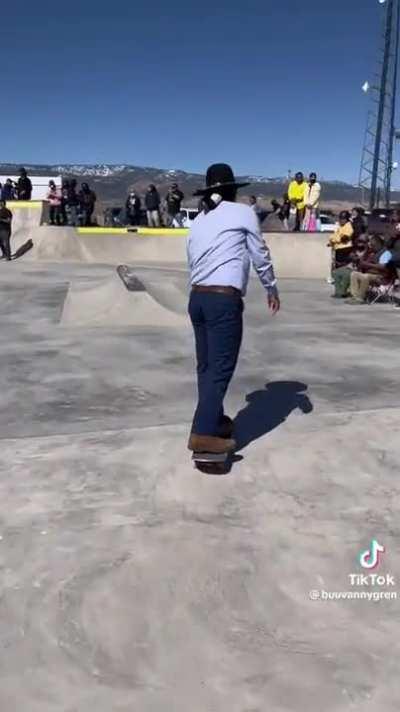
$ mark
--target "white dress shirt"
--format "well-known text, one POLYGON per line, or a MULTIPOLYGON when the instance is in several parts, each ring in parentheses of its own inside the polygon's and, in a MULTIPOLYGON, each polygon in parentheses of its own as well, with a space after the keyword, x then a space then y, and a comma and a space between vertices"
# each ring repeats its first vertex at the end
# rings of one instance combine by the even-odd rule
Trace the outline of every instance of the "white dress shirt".
POLYGON ((192 285, 216 286, 232 286, 241 291, 244 297, 247 289, 251 262, 263 286, 269 294, 277 294, 276 280, 269 250, 263 239, 258 218, 253 209, 245 204, 222 201, 217 207, 207 213, 201 212, 191 224, 187 245, 188 260, 190 271, 190 280, 192 285))

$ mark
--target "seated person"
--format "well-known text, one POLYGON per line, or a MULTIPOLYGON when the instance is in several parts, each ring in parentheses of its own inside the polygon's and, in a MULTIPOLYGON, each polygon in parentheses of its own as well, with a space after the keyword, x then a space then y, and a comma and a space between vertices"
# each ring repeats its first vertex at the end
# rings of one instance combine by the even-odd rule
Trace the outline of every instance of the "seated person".
POLYGON ((351 261, 351 255, 353 247, 353 241, 354 229, 350 217, 350 213, 347 211, 342 211, 339 215, 339 226, 330 239, 327 245, 332 248, 332 265, 333 269, 348 265, 351 261))
POLYGON ((373 251, 373 256, 368 256, 366 260, 360 260, 359 265, 359 270, 352 272, 350 280, 350 292, 353 299, 349 303, 356 303, 361 304, 365 302, 370 285, 379 285, 390 284, 394 278, 394 273, 393 269, 389 264, 392 258, 392 254, 385 246, 384 240, 381 235, 374 235, 371 237, 370 244, 373 251))
POLYGON ((392 230, 391 231, 392 235, 395 236, 399 234, 400 230, 400 210, 398 209, 393 212, 391 220, 391 226, 392 230))
POLYGON ((400 270, 400 235, 398 234, 390 240, 388 244, 388 248, 392 256, 391 260, 389 264, 396 270, 400 270))
POLYGON ((354 232, 354 239, 365 233, 366 229, 366 223, 364 219, 365 213, 364 209, 360 207, 354 207, 351 212, 351 220, 354 232))
POLYGON ((346 298, 349 294, 351 275, 353 271, 361 271, 360 264, 361 261, 368 262, 369 257, 373 258, 373 254, 369 244, 368 235, 362 235, 354 240, 354 248, 351 254, 351 260, 348 265, 344 265, 333 270, 332 274, 334 283, 335 291, 332 296, 335 298, 346 298))

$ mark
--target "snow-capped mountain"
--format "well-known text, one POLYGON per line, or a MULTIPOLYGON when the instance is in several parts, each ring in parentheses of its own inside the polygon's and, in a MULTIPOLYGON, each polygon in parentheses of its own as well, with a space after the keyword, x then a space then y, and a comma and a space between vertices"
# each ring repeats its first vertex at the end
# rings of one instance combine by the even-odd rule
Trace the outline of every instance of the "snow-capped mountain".
MULTIPOLYGON (((124 203, 128 192, 133 188, 142 196, 150 183, 154 183, 164 197, 172 182, 177 182, 185 194, 185 205, 196 204, 193 192, 205 183, 204 175, 184 171, 177 168, 162 169, 155 167, 142 167, 129 164, 69 164, 57 163, 55 164, 24 164, 29 174, 33 175, 52 176, 61 175, 66 178, 75 178, 79 182, 89 182, 103 203, 109 205, 119 205, 124 203)), ((251 184, 242 191, 242 195, 255 195, 261 198, 281 198, 287 189, 287 177, 271 177, 258 175, 238 176, 240 180, 251 184)), ((359 188, 337 180, 323 181, 323 202, 344 202, 348 204, 359 204, 361 196, 359 188)), ((0 175, 17 175, 20 164, 4 164, 0 165, 0 175)))
POLYGON ((62 175, 73 173, 74 175, 91 176, 111 177, 121 173, 130 168, 126 165, 113 165, 101 164, 91 165, 69 164, 62 164, 60 165, 54 166, 54 171, 55 170, 62 175))

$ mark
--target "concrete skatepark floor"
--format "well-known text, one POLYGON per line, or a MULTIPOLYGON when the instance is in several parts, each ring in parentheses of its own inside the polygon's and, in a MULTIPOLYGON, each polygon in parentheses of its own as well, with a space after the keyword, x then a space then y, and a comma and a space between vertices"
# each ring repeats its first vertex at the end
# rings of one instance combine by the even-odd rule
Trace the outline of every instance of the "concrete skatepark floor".
POLYGON ((78 326, 62 320, 70 287, 89 293, 112 280, 115 268, 84 264, 31 264, 23 261, 0 265, 2 435, 0 556, 2 571, 1 606, 0 709, 6 712, 85 712, 94 705, 99 712, 288 712, 397 711, 400 705, 398 600, 311 601, 310 590, 350 591, 349 574, 361 571, 356 558, 374 537, 387 548, 380 571, 400 577, 398 462, 400 312, 388 306, 354 307, 330 300, 327 284, 282 279, 283 312, 273 320, 267 314, 262 289, 253 282, 246 303, 246 329, 239 367, 227 401, 227 412, 236 416, 241 458, 226 477, 208 477, 193 470, 185 447, 195 396, 191 331, 184 319, 186 274, 162 266, 136 269, 154 303, 183 320, 162 329, 159 324, 119 325, 112 314, 78 326))

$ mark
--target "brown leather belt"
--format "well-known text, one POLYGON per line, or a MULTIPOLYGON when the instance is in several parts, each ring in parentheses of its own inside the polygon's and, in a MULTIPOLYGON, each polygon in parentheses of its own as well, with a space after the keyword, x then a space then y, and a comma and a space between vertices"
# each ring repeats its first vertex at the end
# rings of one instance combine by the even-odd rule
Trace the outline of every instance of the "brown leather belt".
POLYGON ((217 286, 209 285, 211 286, 203 285, 192 285, 192 291, 197 292, 203 292, 207 293, 209 292, 214 293, 218 293, 231 295, 242 296, 242 294, 240 290, 234 287, 228 286, 217 286))

